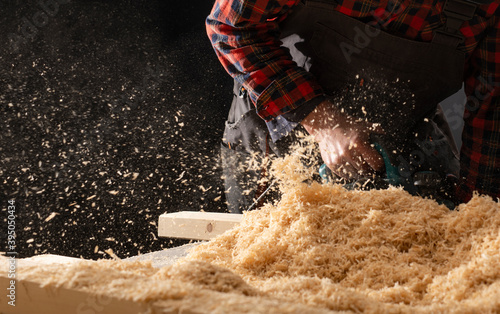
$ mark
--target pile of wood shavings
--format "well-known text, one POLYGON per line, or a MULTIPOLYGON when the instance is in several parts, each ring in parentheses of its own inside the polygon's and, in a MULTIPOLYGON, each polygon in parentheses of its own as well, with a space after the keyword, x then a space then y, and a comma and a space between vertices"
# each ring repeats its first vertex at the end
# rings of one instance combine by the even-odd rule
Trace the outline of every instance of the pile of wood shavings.
POLYGON ((463 204, 454 212, 431 200, 412 196, 399 189, 363 191, 348 191, 338 185, 308 184, 303 183, 305 171, 293 172, 301 167, 296 159, 280 165, 275 169, 276 174, 288 179, 283 197, 277 206, 267 205, 261 210, 246 213, 241 225, 211 241, 196 247, 188 259, 206 261, 226 268, 239 275, 248 283, 266 294, 336 311, 398 312, 500 312, 500 205, 488 197, 476 196, 467 204, 463 204))
POLYGON ((294 181, 284 183, 282 200, 276 206, 269 204, 260 210, 246 213, 240 225, 211 241, 200 245, 185 259, 172 266, 155 269, 149 264, 114 261, 82 262, 75 265, 52 267, 37 267, 21 270, 21 278, 42 282, 46 285, 54 285, 75 288, 141 302, 150 302, 197 313, 215 312, 226 313, 322 313, 336 311, 376 313, 500 313, 500 206, 490 198, 476 195, 468 204, 461 205, 457 211, 451 211, 433 201, 411 196, 404 191, 394 188, 382 191, 348 191, 337 185, 302 184, 306 171, 296 171, 300 167, 292 161, 276 166, 276 170, 284 178, 294 181))
POLYGON ((385 312, 391 310, 406 312, 423 311, 500 312, 500 206, 489 198, 476 196, 466 205, 461 205, 458 212, 452 212, 430 200, 419 199, 395 188, 385 191, 347 191, 338 186, 322 186, 314 184, 309 186, 297 186, 291 194, 285 194, 278 208, 266 207, 259 212, 247 212, 241 225, 212 241, 197 247, 188 258, 210 262, 232 270, 252 286, 267 294, 337 311, 385 312))

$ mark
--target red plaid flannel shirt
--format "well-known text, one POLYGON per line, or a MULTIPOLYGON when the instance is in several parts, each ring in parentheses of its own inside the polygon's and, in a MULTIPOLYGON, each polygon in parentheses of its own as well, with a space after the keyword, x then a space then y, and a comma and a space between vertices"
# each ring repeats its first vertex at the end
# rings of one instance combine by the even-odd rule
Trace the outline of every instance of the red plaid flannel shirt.
MULTIPOLYGON (((258 113, 264 120, 269 121, 282 114, 297 108, 306 102, 323 94, 321 87, 317 84, 312 76, 293 62, 286 49, 280 47, 279 32, 279 23, 300 0, 217 0, 206 22, 208 35, 222 64, 231 76, 243 83, 256 107, 258 113)), ((490 4, 479 6, 472 20, 465 22, 460 30, 465 37, 465 42, 459 46, 467 53, 464 82, 467 101, 464 117, 465 122, 460 160, 461 164, 461 182, 458 192, 461 201, 469 200, 474 190, 500 199, 500 0, 496 0, 490 4)), ((349 16, 380 24, 392 33, 409 39, 426 42, 432 41, 433 30, 442 27, 444 19, 440 16, 445 0, 393 0, 367 1, 331 0, 337 4, 336 10, 349 16), (383 15, 394 10, 395 3, 398 7, 397 14, 383 15)), ((454 108, 456 116, 464 109, 458 106, 454 108)))

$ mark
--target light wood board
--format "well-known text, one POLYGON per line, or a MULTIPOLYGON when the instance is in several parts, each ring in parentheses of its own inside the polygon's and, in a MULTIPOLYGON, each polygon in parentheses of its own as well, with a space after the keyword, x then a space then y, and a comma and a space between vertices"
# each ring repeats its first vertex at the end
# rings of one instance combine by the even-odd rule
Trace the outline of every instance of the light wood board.
MULTIPOLYGON (((42 287, 39 283, 26 280, 20 280, 16 279, 15 286, 15 306, 12 306, 7 303, 11 300, 6 296, 12 279, 8 278, 6 270, 0 273, 0 289, 6 293, 0 293, 0 314, 98 314, 135 314, 142 313, 155 314, 160 313, 164 314, 177 313, 182 309, 182 313, 191 314, 200 314, 200 312, 183 309, 182 300, 172 300, 156 301, 155 303, 141 302, 136 302, 103 295, 97 295, 84 290, 52 287, 42 287)), ((18 270, 31 265, 41 265, 73 263, 82 260, 81 259, 49 254, 22 259, 16 259, 16 266, 18 270)), ((2 258, 0 263, 5 264, 0 269, 5 268, 8 259, 2 258)))
POLYGON ((182 212, 162 214, 159 218, 158 233, 158 237, 179 238, 198 240, 209 240, 217 236, 234 227, 240 223, 243 215, 238 214, 203 212, 195 212, 186 211, 182 212))

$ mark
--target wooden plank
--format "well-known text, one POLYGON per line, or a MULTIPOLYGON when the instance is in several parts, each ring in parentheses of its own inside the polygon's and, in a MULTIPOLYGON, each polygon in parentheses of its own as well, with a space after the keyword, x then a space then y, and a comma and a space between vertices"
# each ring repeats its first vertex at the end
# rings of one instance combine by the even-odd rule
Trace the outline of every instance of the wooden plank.
POLYGON ((158 234, 159 237, 180 238, 199 240, 209 240, 217 236, 234 227, 240 223, 243 215, 239 214, 200 212, 195 212, 183 211, 185 212, 169 213, 160 215, 159 219, 158 234))
MULTIPOLYGON (((175 314, 179 313, 192 314, 199 314, 203 313, 196 310, 185 309, 186 306, 182 300, 163 300, 152 302, 136 302, 103 295, 98 295, 88 292, 75 289, 48 287, 42 288, 39 283, 27 281, 17 281, 16 286, 16 298, 15 307, 7 304, 6 295, 2 294, 0 297, 0 314, 66 314, 70 313, 83 314, 137 314, 141 313, 148 314, 175 314)), ((10 280, 4 276, 0 276, 0 287, 4 287, 8 286, 10 280)))
MULTIPOLYGON (((148 304, 135 302, 99 295, 93 295, 87 292, 62 288, 48 287, 42 288, 37 282, 23 281, 16 281, 16 292, 15 307, 8 304, 4 292, 0 298, 0 313, 18 313, 57 314, 80 313, 117 313, 130 314, 145 313, 148 309, 148 304)), ((0 287, 8 287, 9 279, 3 276, 0 279, 0 287)))
POLYGON ((140 261, 142 262, 147 261, 151 262, 152 266, 156 268, 161 268, 176 263, 178 259, 182 258, 188 255, 191 249, 201 244, 201 242, 194 242, 182 246, 166 249, 160 251, 152 252, 136 256, 130 257, 123 260, 128 261, 140 261))
POLYGON ((27 266, 31 266, 51 264, 62 264, 78 262, 84 259, 51 254, 43 254, 27 258, 17 259, 16 260, 17 267, 21 268, 27 266))
MULTIPOLYGON (((157 303, 143 302, 136 302, 75 289, 48 287, 41 287, 40 283, 27 280, 23 280, 15 279, 15 306, 9 305, 8 288, 10 287, 12 279, 8 278, 6 270, 0 273, 0 289, 7 293, 0 293, 0 314, 35 314, 66 314, 70 313, 85 314, 114 314, 118 313, 123 314, 136 314, 140 313, 159 314, 179 313, 183 307, 182 300, 163 300, 157 303)), ((37 256, 30 258, 16 259, 16 266, 18 270, 31 265, 66 264, 81 261, 81 259, 49 254, 37 256)), ((186 311, 182 310, 182 313, 191 314, 202 314, 199 312, 188 310, 186 311)), ((0 262, 4 264, 8 263, 7 259, 3 258, 0 262)), ((0 265, 4 268, 5 265, 0 265)))

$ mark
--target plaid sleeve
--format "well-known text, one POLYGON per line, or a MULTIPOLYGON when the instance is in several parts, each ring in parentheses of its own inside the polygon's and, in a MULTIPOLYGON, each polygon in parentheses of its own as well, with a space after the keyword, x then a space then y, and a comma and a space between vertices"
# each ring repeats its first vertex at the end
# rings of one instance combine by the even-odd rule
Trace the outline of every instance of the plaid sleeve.
POLYGON ((234 78, 243 84, 256 107, 258 115, 266 121, 272 120, 276 117, 288 112, 313 99, 323 94, 321 87, 309 73, 294 63, 287 49, 281 47, 279 27, 278 23, 300 0, 217 0, 211 12, 206 21, 207 33, 222 64, 228 73, 234 78))
POLYGON ((487 33, 479 43, 476 49, 471 56, 465 84, 465 90, 467 97, 467 103, 464 118, 465 123, 462 137, 463 141, 460 160, 461 166, 461 182, 459 186, 458 194, 460 201, 465 202, 471 198, 473 191, 489 195, 495 199, 500 197, 500 18, 495 17, 487 29, 487 33))

